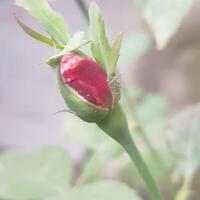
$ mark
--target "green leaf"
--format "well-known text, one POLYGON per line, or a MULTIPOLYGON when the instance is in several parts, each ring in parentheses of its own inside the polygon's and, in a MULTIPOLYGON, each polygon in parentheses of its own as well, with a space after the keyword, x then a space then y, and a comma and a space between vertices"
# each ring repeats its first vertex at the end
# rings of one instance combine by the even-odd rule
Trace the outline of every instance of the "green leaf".
POLYGON ((121 167, 127 164, 125 163, 127 162, 123 162, 124 160, 119 158, 124 152, 121 146, 117 143, 111 139, 109 137, 109 139, 99 145, 100 144, 96 145, 96 149, 84 165, 82 173, 79 179, 78 180, 78 184, 83 184, 96 180, 100 179, 104 177, 105 173, 109 173, 109 170, 113 172, 119 172, 121 167), (109 165, 109 169, 108 168, 109 165))
POLYGON ((0 156, 0 199, 10 199, 15 200, 22 199, 45 199, 52 198, 59 199, 66 195, 70 182, 72 174, 72 169, 71 162, 64 150, 57 147, 52 147, 48 146, 41 149, 37 151, 29 153, 21 153, 11 152, 5 153, 0 156))
POLYGON ((25 32, 30 36, 35 39, 46 44, 50 46, 54 46, 54 42, 56 46, 59 49, 63 49, 63 46, 55 41, 55 42, 51 39, 35 31, 23 23, 15 16, 16 20, 19 25, 24 31, 25 32))
POLYGON ((91 183, 81 187, 75 189, 70 196, 69 200, 115 200, 141 200, 141 199, 134 191, 124 184, 114 181, 100 181, 92 183, 91 183))
POLYGON ((66 44, 69 38, 69 35, 67 26, 64 21, 64 20, 61 15, 55 12, 50 6, 47 1, 48 0, 16 0, 16 4, 19 6, 23 7, 25 9, 42 24, 46 31, 50 34, 53 39, 62 44, 66 44))
POLYGON ((112 47, 110 47, 108 40, 106 36, 106 33, 103 20, 101 16, 101 14, 99 8, 96 3, 92 2, 89 9, 90 26, 89 29, 89 35, 91 42, 91 50, 94 58, 103 66, 107 73, 109 77, 111 76, 115 69, 118 60, 120 48, 121 47, 122 35, 118 34, 116 38, 112 47))
POLYGON ((145 96, 144 96, 141 103, 137 106, 136 111, 137 117, 140 123, 143 127, 144 128, 148 130, 148 128, 156 123, 159 123, 164 118, 166 113, 167 107, 166 99, 162 96, 155 94, 149 94, 145 96))
POLYGON ((192 178, 192 177, 200 165, 200 147, 199 143, 200 139, 200 105, 198 104, 190 107, 182 111, 174 116, 170 121, 168 133, 168 137, 170 144, 170 145, 172 152, 174 152, 177 157, 176 158, 179 163, 179 171, 181 171, 184 176, 188 178, 192 178))
POLYGON ((79 181, 80 184, 90 181, 94 180, 100 177, 102 170, 106 164, 108 162, 112 162, 122 148, 114 141, 110 138, 101 130, 94 124, 84 122, 80 119, 72 114, 66 113, 66 118, 64 122, 64 129, 67 137, 76 142, 84 148, 92 150, 93 153, 84 165, 83 170, 83 172, 79 181))
POLYGON ((158 48, 161 49, 165 47, 170 39, 175 34, 184 18, 189 12, 191 7, 192 7, 194 1, 192 0, 144 0, 136 0, 136 2, 139 6, 141 10, 142 14, 142 15, 148 24, 156 40, 158 48))

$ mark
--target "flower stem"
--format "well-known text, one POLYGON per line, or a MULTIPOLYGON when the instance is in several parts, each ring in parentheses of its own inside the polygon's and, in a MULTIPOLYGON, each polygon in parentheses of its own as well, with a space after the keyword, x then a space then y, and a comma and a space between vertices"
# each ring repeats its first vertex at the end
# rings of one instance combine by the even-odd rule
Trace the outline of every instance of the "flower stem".
POLYGON ((136 145, 133 140, 132 141, 130 136, 129 140, 127 136, 128 141, 123 141, 126 143, 122 144, 125 150, 126 150, 130 157, 133 161, 137 168, 140 174, 147 185, 150 193, 153 200, 162 200, 163 198, 158 190, 154 180, 151 174, 142 157, 140 154, 139 150, 138 150, 136 145))
POLYGON ((158 162, 160 167, 159 170, 160 170, 165 173, 167 172, 166 166, 165 165, 162 159, 153 146, 150 140, 145 132, 143 128, 139 123, 139 121, 136 113, 132 105, 131 100, 128 93, 126 89, 125 83, 122 83, 122 89, 123 95, 126 101, 128 107, 127 112, 128 110, 131 119, 130 120, 135 122, 137 124, 135 128, 135 129, 138 133, 138 134, 145 145, 149 150, 149 151, 156 162, 158 162))
POLYGON ((151 196, 152 200, 164 200, 156 185, 156 184, 150 172, 134 142, 131 137, 128 127, 127 121, 125 116, 120 106, 118 104, 111 113, 103 120, 99 123, 97 125, 106 133, 120 144, 122 145, 122 146, 126 151, 134 163, 138 171, 142 177, 147 186, 151 196))
MULTIPOLYGON (((126 89, 126 86, 124 82, 122 82, 122 89, 123 95, 127 104, 128 109, 127 110, 128 113, 130 117, 130 120, 134 122, 137 125, 134 127, 134 131, 138 132, 138 134, 142 141, 149 151, 154 161, 157 165, 156 165, 161 174, 166 175, 164 174, 168 173, 168 169, 165 163, 158 152, 157 151, 154 147, 146 133, 143 128, 139 122, 138 117, 132 105, 131 100, 128 93, 126 89)), ((175 193, 172 183, 169 177, 166 176, 165 181, 169 189, 169 194, 171 198, 173 198, 175 193)))

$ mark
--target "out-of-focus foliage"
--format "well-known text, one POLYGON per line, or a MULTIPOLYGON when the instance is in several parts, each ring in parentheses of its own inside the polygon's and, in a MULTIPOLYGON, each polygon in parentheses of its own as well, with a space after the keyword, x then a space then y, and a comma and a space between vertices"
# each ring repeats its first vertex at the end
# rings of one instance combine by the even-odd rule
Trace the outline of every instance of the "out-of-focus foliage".
POLYGON ((94 124, 89 124, 85 122, 84 122, 77 117, 73 115, 69 114, 67 114, 66 119, 66 121, 64 125, 67 138, 69 138, 79 144, 86 149, 91 150, 92 150, 92 154, 83 167, 83 173, 82 173, 79 181, 82 183, 83 182, 88 182, 92 181, 96 179, 99 179, 104 172, 105 166, 108 161, 112 162, 116 158, 122 153, 122 148, 116 142, 111 139, 102 131, 94 124))
POLYGON ((167 105, 166 107, 166 99, 163 97, 159 95, 153 94, 149 94, 147 95, 146 95, 142 98, 140 106, 136 107, 136 113, 139 121, 142 126, 148 131, 148 127, 149 128, 156 123, 158 123, 166 119, 162 119, 166 116, 167 105))
POLYGON ((67 154, 65 153, 63 149, 56 147, 52 147, 48 146, 34 152, 26 153, 19 153, 11 152, 5 153, 0 156, 0 199, 18 200, 19 199, 41 199, 53 197, 61 197, 66 195, 70 185, 70 181, 73 173, 71 161, 67 154))
POLYGON ((67 136, 68 137, 80 144, 84 147, 88 148, 95 149, 105 141, 109 138, 96 126, 96 124, 91 123, 87 123, 82 120, 74 115, 72 114, 66 113, 66 120, 64 124, 64 129, 67 136))
POLYGON ((129 188, 125 185, 121 183, 113 181, 99 181, 93 183, 87 184, 84 186, 80 188, 75 189, 70 199, 71 200, 116 200, 141 200, 132 189, 129 188))
POLYGON ((119 165, 121 155, 123 154, 123 151, 121 147, 114 141, 110 139, 106 140, 103 144, 96 146, 96 151, 92 152, 92 154, 85 164, 84 164, 82 173, 78 182, 82 184, 85 183, 100 179, 107 173, 111 170, 114 174, 114 172, 118 173, 125 164, 126 166, 126 162, 123 162, 123 159, 120 165, 119 165), (118 160, 119 162, 115 162, 118 160))
POLYGON ((135 32, 127 34, 125 32, 124 37, 124 39, 123 39, 121 51, 119 59, 119 67, 123 69, 129 64, 133 63, 142 56, 143 56, 146 51, 147 53, 148 48, 149 48, 151 43, 151 39, 149 34, 145 32, 140 32, 138 33, 135 32))
POLYGON ((143 17, 146 21, 150 28, 156 40, 158 48, 161 49, 165 47, 167 43, 174 34, 175 34, 184 18, 188 13, 193 4, 194 0, 134 0, 140 9, 143 17))
POLYGON ((105 181, 95 182, 91 184, 76 187, 72 188, 70 184, 73 173, 72 168, 71 161, 68 156, 64 150, 58 147, 52 147, 48 146, 34 152, 24 153, 17 153, 13 152, 5 153, 0 156, 0 199, 18 200, 19 199, 37 199, 46 200, 61 199, 65 200, 94 199, 114 200, 118 199, 129 200, 130 198, 134 200, 140 200, 133 190, 129 188, 125 185, 116 181, 105 181))
POLYGON ((173 117, 170 121, 170 128, 168 132, 168 135, 171 149, 173 153, 175 153, 177 161, 179 164, 178 166, 182 173, 182 175, 188 178, 192 178, 192 177, 200 165, 200 105, 199 104, 192 106, 182 111, 173 117))

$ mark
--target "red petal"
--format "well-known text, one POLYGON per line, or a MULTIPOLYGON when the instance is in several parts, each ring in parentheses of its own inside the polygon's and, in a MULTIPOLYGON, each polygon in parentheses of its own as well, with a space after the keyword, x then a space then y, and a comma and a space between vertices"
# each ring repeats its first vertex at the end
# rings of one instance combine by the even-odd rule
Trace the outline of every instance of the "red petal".
POLYGON ((69 56, 64 56, 61 61, 61 64, 60 69, 62 78, 65 84, 69 85, 71 87, 80 95, 89 102, 102 107, 107 108, 111 107, 112 101, 112 96, 107 80, 107 76, 104 70, 93 60, 89 58, 85 58, 78 55, 67 55, 69 56))

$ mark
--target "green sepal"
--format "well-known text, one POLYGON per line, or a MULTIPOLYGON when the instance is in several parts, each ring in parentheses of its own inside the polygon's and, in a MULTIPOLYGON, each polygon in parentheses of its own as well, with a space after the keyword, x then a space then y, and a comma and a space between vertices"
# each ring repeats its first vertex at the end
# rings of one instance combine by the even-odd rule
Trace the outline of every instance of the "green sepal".
POLYGON ((67 54, 67 52, 64 54, 61 52, 57 54, 56 55, 49 58, 45 61, 45 63, 52 67, 53 70, 55 71, 58 67, 60 63, 61 58, 65 55, 69 54, 73 54, 73 53, 77 55, 79 55, 83 57, 87 57, 83 52, 77 49, 78 50, 71 51, 73 52, 68 52, 67 54))
POLYGON ((62 56, 59 56, 57 57, 54 56, 49 58, 44 62, 47 64, 56 72, 59 67, 60 61, 62 56))
POLYGON ((121 33, 117 34, 117 35, 113 43, 113 45, 110 45, 108 39, 106 35, 106 30, 105 28, 103 19, 101 15, 100 10, 98 6, 95 2, 92 2, 89 9, 89 17, 90 21, 89 32, 89 36, 91 43, 91 51, 93 56, 100 65, 104 68, 107 73, 109 79, 109 81, 112 76, 115 70, 119 56, 122 40, 122 35, 121 33))
POLYGON ((118 80, 118 78, 119 77, 115 76, 113 78, 109 83, 110 88, 112 93, 112 108, 113 108, 118 104, 121 97, 121 88, 120 84, 118 80))
POLYGON ((55 68, 57 69, 57 79, 59 87, 60 92, 64 99, 66 104, 71 111, 72 111, 79 117, 83 120, 87 122, 93 123, 97 123, 101 121, 102 119, 106 117, 106 116, 109 112, 109 110, 107 109, 96 106, 93 104, 87 101, 82 97, 74 90, 69 86, 65 85, 60 75, 60 71, 59 68, 55 68))
POLYGON ((67 54, 64 52, 72 52, 89 43, 90 41, 85 38, 85 32, 81 31, 76 33, 70 38, 70 39, 64 49, 63 49, 62 53, 67 54))
POLYGON ((24 8, 24 9, 28 11, 28 13, 32 15, 37 21, 41 23, 44 28, 50 35, 55 40, 64 45, 68 42, 70 36, 69 35, 67 24, 65 22, 62 16, 58 13, 52 9, 47 0, 16 0, 16 5, 17 5, 24 8))
POLYGON ((84 39, 85 33, 83 32, 77 32, 77 33, 73 35, 73 36, 61 51, 57 54, 47 59, 45 62, 46 63, 52 67, 58 66, 59 63, 61 58, 65 55, 70 54, 76 54, 80 55, 84 57, 87 57, 87 55, 86 55, 81 51, 78 49, 89 42, 89 40, 84 39))
POLYGON ((22 29, 23 31, 33 38, 45 44, 50 46, 54 46, 55 44, 56 48, 61 49, 65 48, 64 47, 64 46, 57 42, 37 32, 31 28, 29 27, 19 20, 19 18, 15 16, 15 18, 18 24, 22 29))

